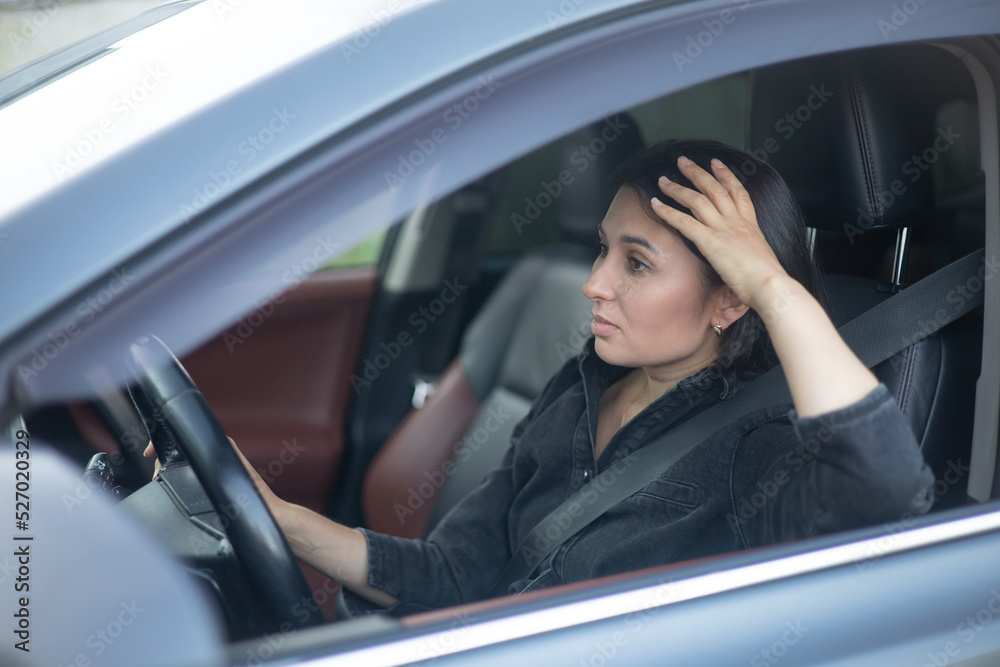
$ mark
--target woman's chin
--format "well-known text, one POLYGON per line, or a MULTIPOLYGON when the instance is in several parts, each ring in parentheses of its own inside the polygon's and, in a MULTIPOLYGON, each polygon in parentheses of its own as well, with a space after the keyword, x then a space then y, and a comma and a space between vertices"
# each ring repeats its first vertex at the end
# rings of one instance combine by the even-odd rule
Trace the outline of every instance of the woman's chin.
POLYGON ((595 351, 602 360, 611 365, 627 367, 635 367, 635 363, 630 363, 629 355, 623 353, 619 346, 609 342, 602 337, 595 337, 595 351))

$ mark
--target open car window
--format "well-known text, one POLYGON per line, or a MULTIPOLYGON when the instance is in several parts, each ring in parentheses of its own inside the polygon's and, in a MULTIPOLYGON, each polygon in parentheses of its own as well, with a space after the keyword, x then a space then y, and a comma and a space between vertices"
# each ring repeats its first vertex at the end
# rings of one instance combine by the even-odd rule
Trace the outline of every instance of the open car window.
MULTIPOLYGON (((529 258, 573 258, 584 276, 597 244, 567 230, 571 200, 590 196, 625 128, 645 146, 669 137, 699 136, 723 140, 779 163, 822 115, 840 102, 819 79, 778 95, 774 114, 754 118, 759 76, 808 59, 758 52, 744 61, 723 58, 721 43, 680 66, 662 46, 657 66, 646 64, 654 33, 672 37, 681 54, 719 11, 684 22, 666 9, 642 16, 620 16, 578 39, 570 60, 542 58, 531 48, 454 75, 399 107, 347 129, 220 198, 48 311, 21 335, 26 343, 6 362, 12 398, 4 415, 22 414, 27 432, 81 472, 95 451, 107 451, 121 487, 138 492, 151 471, 141 455, 150 426, 134 414, 127 386, 136 380, 122 356, 136 338, 154 333, 178 355, 223 425, 279 494, 352 526, 396 528, 408 537, 423 537, 459 499, 504 453, 484 443, 508 440, 516 418, 496 429, 469 416, 461 429, 444 419, 449 465, 404 457, 388 479, 371 472, 401 443, 396 430, 447 387, 453 363, 505 322, 475 326, 529 258), (379 486, 384 479, 406 480, 399 486, 379 486)), ((794 603, 797 595, 815 600, 835 589, 891 592, 887 570, 898 556, 906 572, 922 567, 914 554, 948 530, 986 533, 993 506, 966 506, 971 476, 981 476, 979 501, 990 498, 997 405, 979 374, 997 355, 987 309, 967 314, 952 346, 901 354, 894 362, 895 393, 914 415, 947 401, 957 416, 927 425, 918 441, 946 443, 928 456, 936 477, 932 512, 843 532, 546 590, 502 602, 397 618, 333 621, 338 588, 316 572, 305 572, 311 599, 301 603, 299 615, 329 623, 323 629, 287 631, 264 617, 241 620, 238 608, 258 609, 225 536, 225 512, 199 518, 198 534, 173 523, 150 543, 179 554, 216 619, 231 662, 251 664, 285 654, 302 664, 319 664, 352 647, 381 662, 460 659, 461 652, 557 630, 581 639, 581 623, 606 622, 596 639, 578 643, 572 658, 591 664, 652 649, 662 609, 688 602, 683 628, 696 628, 713 616, 699 601, 720 594, 736 618, 740 591, 760 583, 773 610, 750 624, 760 652, 744 656, 756 665, 803 649, 837 618, 827 606, 794 603), (929 397, 906 391, 930 362, 957 350, 975 351, 948 382, 962 391, 929 397), (191 545, 191 534, 216 540, 191 545)), ((914 101, 913 120, 926 140, 872 196, 890 210, 906 190, 926 188, 932 197, 925 221, 902 234, 900 225, 869 230, 857 212, 839 228, 816 225, 812 250, 832 283, 830 309, 844 320, 978 247, 995 250, 996 185, 983 172, 996 174, 997 149, 982 128, 995 124, 979 71, 962 62, 971 54, 956 44, 889 45, 859 52, 868 64, 919 62, 949 74, 947 87, 928 93, 915 75, 899 85, 914 101)), ((478 399, 504 401, 510 415, 525 414, 544 380, 581 349, 588 334, 588 312, 552 333, 548 361, 536 363, 517 390, 478 399)), ((131 512, 89 475, 83 486, 61 489, 67 509, 94 502, 114 516, 131 512)), ((737 13, 740 30, 774 36, 773 11, 737 13)), ((765 488, 734 501, 738 518, 752 516, 770 501, 765 488)), ((796 182, 827 188, 839 165, 821 162, 796 182)), ((958 632, 926 648, 932 654, 976 645, 958 632)), ((965 598, 948 606, 947 626, 977 595, 974 581, 965 598)), ((267 102, 251 132, 270 128, 275 110, 267 102)), ((473 392, 488 373, 468 355, 473 392)), ((984 279, 978 288, 992 301, 996 283, 984 279)), ((517 653, 512 643, 490 659, 507 659, 517 653)), ((93 654, 87 644, 62 660, 93 654)), ((930 585, 943 596, 945 581, 930 585)), ((91 174, 79 187, 99 183, 91 174)))

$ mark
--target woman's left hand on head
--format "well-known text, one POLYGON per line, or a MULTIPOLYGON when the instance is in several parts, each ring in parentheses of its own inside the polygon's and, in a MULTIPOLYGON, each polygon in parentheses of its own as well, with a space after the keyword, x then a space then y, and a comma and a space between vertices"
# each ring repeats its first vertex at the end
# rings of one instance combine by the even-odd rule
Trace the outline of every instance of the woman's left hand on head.
POLYGON ((774 276, 788 276, 760 230, 749 194, 734 174, 719 160, 713 158, 711 174, 692 161, 682 157, 678 162, 679 169, 699 190, 694 190, 660 177, 659 187, 665 195, 691 210, 693 215, 689 215, 654 198, 652 202, 654 212, 695 244, 723 280, 743 303, 754 308, 766 283, 774 276))

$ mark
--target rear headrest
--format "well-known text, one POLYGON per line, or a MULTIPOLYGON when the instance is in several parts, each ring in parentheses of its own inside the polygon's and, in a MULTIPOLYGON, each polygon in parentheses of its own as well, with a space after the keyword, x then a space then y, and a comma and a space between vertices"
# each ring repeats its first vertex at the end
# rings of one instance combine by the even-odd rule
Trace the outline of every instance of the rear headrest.
POLYGON ((569 241, 591 245, 596 242, 597 229, 613 198, 609 185, 610 177, 621 162, 645 146, 637 123, 628 113, 621 113, 581 129, 559 140, 556 148, 557 174, 567 172, 572 179, 571 195, 555 198, 555 213, 560 232, 569 241))
POLYGON ((955 89, 968 82, 968 75, 958 60, 943 50, 927 46, 906 46, 817 57, 752 71, 749 79, 747 140, 750 151, 776 168, 797 196, 810 226, 840 232, 848 223, 863 229, 890 228, 926 224, 933 219, 935 203, 931 166, 959 139, 952 127, 935 125, 935 114, 941 103, 958 96, 955 89))

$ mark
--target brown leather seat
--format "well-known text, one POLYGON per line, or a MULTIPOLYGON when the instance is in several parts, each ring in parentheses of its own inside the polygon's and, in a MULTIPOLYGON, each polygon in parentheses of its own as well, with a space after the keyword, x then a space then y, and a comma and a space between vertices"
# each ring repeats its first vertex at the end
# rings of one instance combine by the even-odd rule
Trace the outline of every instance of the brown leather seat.
POLYGON ((436 391, 420 409, 412 410, 384 444, 366 473, 362 496, 366 525, 379 532, 410 538, 424 537, 447 511, 478 484, 484 475, 499 463, 509 446, 510 434, 549 379, 571 357, 577 355, 589 333, 591 303, 581 292, 596 256, 597 227, 613 196, 608 189, 609 176, 623 159, 644 146, 636 123, 626 113, 585 128, 558 141, 555 147, 561 163, 553 178, 563 169, 571 170, 575 180, 553 203, 564 242, 529 252, 511 269, 481 309, 463 336, 459 355, 436 381, 436 391), (594 159, 580 172, 580 156, 589 154, 594 159))

